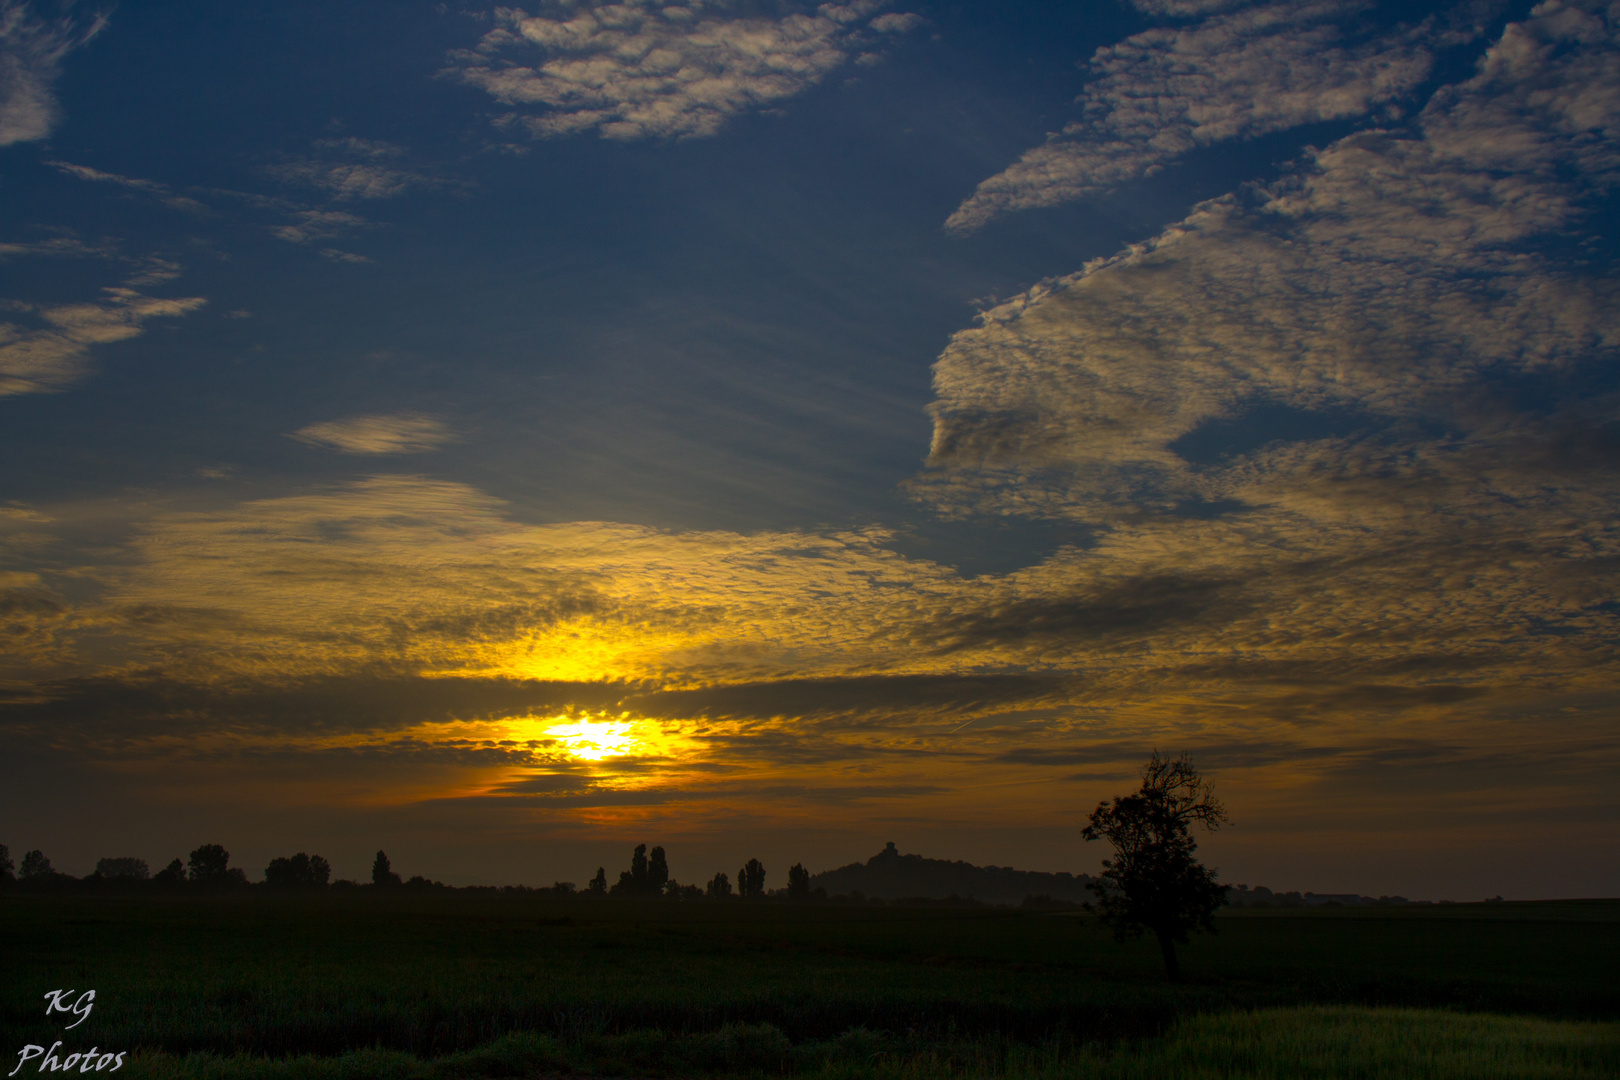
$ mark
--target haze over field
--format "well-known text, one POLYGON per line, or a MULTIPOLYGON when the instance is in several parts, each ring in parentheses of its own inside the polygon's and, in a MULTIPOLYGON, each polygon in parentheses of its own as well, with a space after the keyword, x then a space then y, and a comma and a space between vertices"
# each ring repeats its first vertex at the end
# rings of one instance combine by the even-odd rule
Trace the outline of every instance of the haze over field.
POLYGON ((364 877, 375 850, 447 883, 583 881, 642 841, 664 844, 678 879, 695 883, 757 855, 780 887, 791 862, 821 871, 864 858, 886 841, 940 858, 1075 874, 1097 869, 1077 831, 1096 800, 1129 789, 1150 749, 1191 753, 1236 822, 1204 843, 1222 878, 1290 889, 1472 899, 1620 895, 1620 471, 1620 300, 1613 252, 1620 163, 1620 5, 1591 0, 1401 4, 1359 0, 1094 0, 1070 5, 692 0, 670 3, 117 5, 0 0, 0 813, 12 851, 40 848, 76 875, 110 854, 167 859, 216 840, 250 868, 294 850, 323 851, 341 877, 364 877))

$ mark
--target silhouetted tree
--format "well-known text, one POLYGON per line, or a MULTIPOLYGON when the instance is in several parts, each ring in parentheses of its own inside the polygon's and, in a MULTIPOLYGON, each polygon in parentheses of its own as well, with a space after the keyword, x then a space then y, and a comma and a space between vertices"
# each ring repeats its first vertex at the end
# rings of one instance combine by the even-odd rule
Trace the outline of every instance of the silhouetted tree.
POLYGON ((1193 858, 1197 847, 1189 829, 1195 821, 1212 830, 1229 820, 1208 785, 1185 756, 1172 761, 1154 752, 1144 769, 1141 788, 1134 794, 1098 804, 1081 834, 1087 841, 1106 839, 1114 848, 1114 858, 1103 861, 1103 872, 1091 888, 1097 893, 1102 917, 1121 941, 1150 931, 1159 942, 1168 977, 1181 979, 1175 944, 1187 941, 1190 930, 1214 930, 1212 915, 1225 901, 1225 887, 1217 883, 1214 873, 1193 858))
POLYGON ((801 901, 808 899, 810 894, 810 876, 807 870, 800 864, 796 863, 788 872, 788 895, 790 900, 801 901))
POLYGON ((156 874, 153 880, 167 885, 176 885, 183 884, 186 879, 184 866, 179 858, 175 858, 161 871, 156 874))
POLYGON ((746 899, 760 898, 764 896, 764 885, 766 870, 757 859, 750 859, 738 873, 738 892, 741 898, 746 899))
POLYGON ((49 859, 39 849, 34 849, 24 855, 20 868, 20 879, 29 880, 49 877, 55 873, 49 859))
POLYGON ((399 875, 392 871, 390 860, 384 851, 380 850, 375 855, 372 871, 372 881, 375 886, 381 888, 400 886, 402 881, 399 875))
POLYGON ((665 851, 661 846, 657 846, 652 849, 648 863, 646 888, 651 895, 661 895, 665 890, 671 879, 665 851))
POLYGON ((633 851, 630 871, 631 889, 636 892, 643 892, 646 888, 648 877, 648 869, 647 848, 646 844, 638 844, 633 851))
POLYGON ((644 892, 647 876, 646 844, 639 844, 633 851, 630 869, 620 872, 619 879, 609 890, 611 894, 620 896, 637 895, 644 892))
POLYGON ((634 848, 630 869, 620 873, 619 880, 607 891, 613 895, 633 897, 654 898, 663 895, 670 881, 667 859, 663 847, 654 847, 649 855, 646 844, 639 844, 634 848))
POLYGON ((599 867, 597 873, 587 885, 587 892, 594 895, 605 895, 607 891, 607 885, 605 868, 599 867))
POLYGON ((15 880, 15 865, 9 854, 9 849, 6 845, 0 844, 0 883, 7 883, 15 880))
POLYGON ((308 888, 325 887, 329 882, 331 869, 329 863, 319 855, 311 856, 301 852, 291 857, 278 857, 268 864, 265 871, 265 884, 277 888, 308 888))
POLYGON ((188 858, 188 875, 191 882, 203 884, 221 884, 229 881, 229 852, 220 844, 206 844, 191 852, 188 858))
POLYGON ((151 876, 148 864, 142 859, 131 857, 101 858, 96 865, 95 876, 107 879, 124 878, 139 880, 148 880, 151 876))
POLYGON ((710 899, 729 899, 732 895, 732 886, 728 875, 723 872, 718 872, 707 885, 705 891, 706 897, 710 899))

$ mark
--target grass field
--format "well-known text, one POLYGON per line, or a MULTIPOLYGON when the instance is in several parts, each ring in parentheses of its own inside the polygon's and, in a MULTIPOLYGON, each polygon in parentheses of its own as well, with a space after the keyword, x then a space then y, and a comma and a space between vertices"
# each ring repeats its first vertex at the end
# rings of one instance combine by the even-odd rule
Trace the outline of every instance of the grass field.
POLYGON ((124 1076, 398 1077, 551 1075, 1088 1076, 1617 1076, 1620 1068, 1620 901, 1230 913, 1185 951, 1186 983, 1165 984, 1150 943, 1116 944, 1090 916, 986 910, 812 907, 441 894, 420 896, 0 897, 4 958, 0 1011, 9 1071, 24 1043, 132 1051, 124 1076), (42 994, 67 986, 98 991, 92 1017, 70 1033, 44 1015, 42 994))

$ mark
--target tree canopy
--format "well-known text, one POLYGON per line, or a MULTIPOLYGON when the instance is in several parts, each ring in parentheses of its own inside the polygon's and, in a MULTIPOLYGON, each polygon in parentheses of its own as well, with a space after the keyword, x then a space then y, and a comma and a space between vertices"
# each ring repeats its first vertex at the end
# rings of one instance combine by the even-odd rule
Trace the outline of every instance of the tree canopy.
POLYGON ((739 871, 737 884, 739 896, 744 899, 754 899, 761 898, 765 895, 764 885, 766 870, 759 860, 751 858, 739 871))
POLYGON ((293 856, 273 859, 267 866, 265 872, 265 885, 277 888, 325 887, 329 883, 331 872, 330 863, 320 855, 311 856, 301 852, 293 856))
POLYGON ((1225 901, 1226 888, 1216 881, 1215 872, 1201 865, 1194 857, 1197 847, 1190 828, 1195 822, 1212 831, 1230 819, 1206 782, 1186 756, 1171 760, 1154 751, 1144 770, 1139 791, 1096 805, 1082 834, 1087 841, 1106 839, 1114 848, 1114 858, 1102 861, 1103 872, 1091 888, 1098 894, 1100 913, 1120 940, 1151 932, 1159 942, 1168 976, 1181 978, 1175 944, 1185 942, 1194 928, 1214 932, 1213 914, 1225 901))

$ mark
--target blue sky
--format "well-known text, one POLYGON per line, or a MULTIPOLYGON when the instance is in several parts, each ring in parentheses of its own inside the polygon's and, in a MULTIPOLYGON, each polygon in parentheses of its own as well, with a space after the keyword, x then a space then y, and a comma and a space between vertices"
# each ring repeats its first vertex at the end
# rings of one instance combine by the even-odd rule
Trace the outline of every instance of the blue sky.
POLYGON ((1189 751, 1211 771, 1243 824, 1214 849, 1235 877, 1289 887, 1417 894, 1612 894, 1620 879, 1562 857, 1615 837, 1615 427, 1614 204, 1620 15, 1602 3, 1141 0, 1063 5, 708 3, 646 5, 7 3, 0 6, 0 581, 7 615, 0 732, 17 770, 4 817, 64 865, 221 839, 249 861, 319 847, 347 874, 382 841, 446 880, 582 878, 626 843, 660 838, 700 876, 752 854, 833 866, 882 846, 1031 867, 1089 869, 1076 823, 1154 748, 1189 751), (189 838, 199 809, 236 837, 189 838), (60 792, 88 783, 103 794, 79 807, 60 792))

